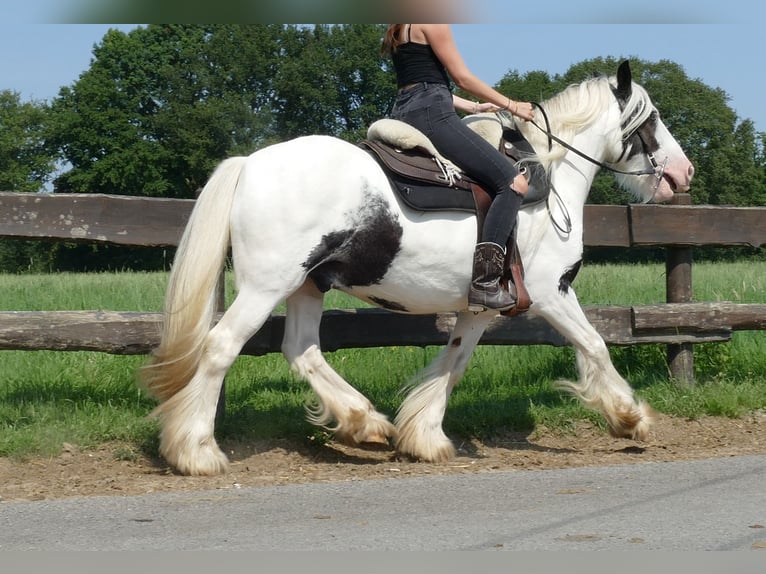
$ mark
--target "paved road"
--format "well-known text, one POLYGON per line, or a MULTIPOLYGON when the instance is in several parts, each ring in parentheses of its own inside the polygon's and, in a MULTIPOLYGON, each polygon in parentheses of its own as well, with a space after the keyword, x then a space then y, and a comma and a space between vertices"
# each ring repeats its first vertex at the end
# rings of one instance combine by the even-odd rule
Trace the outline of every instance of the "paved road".
POLYGON ((0 504, 0 550, 135 550, 231 549, 246 550, 458 550, 463 549, 520 550, 555 549, 568 550, 737 550, 766 549, 766 456, 748 456, 690 462, 660 463, 544 471, 523 471, 443 477, 427 477, 145 495, 129 497, 96 497, 0 504))

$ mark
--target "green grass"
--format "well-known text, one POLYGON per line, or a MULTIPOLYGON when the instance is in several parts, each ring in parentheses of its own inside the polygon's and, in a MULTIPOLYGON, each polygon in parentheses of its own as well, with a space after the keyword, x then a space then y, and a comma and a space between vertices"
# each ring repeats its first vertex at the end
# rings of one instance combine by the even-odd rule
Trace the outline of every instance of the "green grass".
MULTIPOLYGON (((20 457, 60 453, 62 442, 89 448, 112 441, 120 444, 114 456, 129 460, 136 451, 156 452, 157 424, 146 416, 156 404, 135 385, 135 373, 145 358, 88 352, 0 351, 0 456, 20 457)), ((573 349, 542 346, 515 347, 479 346, 462 381, 453 392, 445 420, 445 430, 455 438, 487 438, 509 430, 530 431, 540 425, 565 431, 577 420, 588 419, 602 425, 601 419, 552 387, 555 379, 575 377, 573 349)), ((731 343, 695 345, 696 387, 679 387, 668 382, 664 345, 648 345, 610 348, 613 361, 632 386, 658 410, 671 415, 694 418, 706 415, 737 417, 752 410, 766 408, 766 332, 736 332, 731 343)), ((308 385, 294 376, 280 354, 239 358, 227 375, 226 417, 216 432, 223 438, 316 438, 322 434, 304 420, 304 404, 312 399, 308 385)), ((160 311, 167 277, 162 273, 0 275, 0 310, 77 310, 160 311)), ((439 348, 398 347, 371 349, 346 349, 326 354, 329 362, 384 413, 393 417, 401 401, 400 387, 439 352, 439 348)), ((665 300, 664 265, 626 266, 584 266, 575 283, 581 303, 621 305, 659 303, 665 300)), ((766 263, 694 264, 694 300, 766 303, 766 263)), ((327 306, 339 308, 359 306, 357 301, 336 292, 327 297, 327 306)), ((226 300, 231 301, 234 295, 229 275, 226 300)))

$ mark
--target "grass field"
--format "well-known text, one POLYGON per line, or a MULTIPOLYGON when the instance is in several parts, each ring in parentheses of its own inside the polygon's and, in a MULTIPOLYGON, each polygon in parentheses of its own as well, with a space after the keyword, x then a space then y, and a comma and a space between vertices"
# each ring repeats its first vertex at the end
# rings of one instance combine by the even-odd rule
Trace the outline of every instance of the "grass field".
MULTIPOLYGON (((59 453, 63 442, 88 448, 110 440, 123 441, 151 453, 157 445, 157 424, 146 417, 155 404, 135 385, 135 372, 145 358, 88 352, 0 351, 0 457, 59 453)), ((602 420, 552 388, 553 380, 576 377, 572 348, 479 346, 465 376, 452 395, 445 420, 445 429, 454 436, 486 438, 504 430, 532 430, 537 424, 565 431, 573 422, 586 417, 601 425, 602 420)), ((668 382, 664 346, 657 345, 611 348, 613 362, 633 387, 659 411, 688 418, 709 415, 735 417, 766 406, 766 332, 736 332, 731 343, 695 345, 696 387, 679 387, 668 382)), ((312 398, 307 384, 293 376, 281 354, 238 358, 227 377, 226 417, 217 432, 222 436, 321 438, 324 434, 304 421, 304 404, 312 398)), ((0 275, 0 310, 77 310, 160 311, 167 277, 162 273, 115 273, 103 274, 0 275)), ((337 371, 370 398, 380 411, 393 416, 402 398, 398 389, 437 354, 440 348, 345 349, 326 355, 337 371)), ((585 266, 575 284, 582 304, 644 304, 665 302, 665 282, 663 265, 627 266, 585 266)), ((694 300, 766 304, 766 263, 695 263, 694 268, 694 300)), ((329 294, 326 306, 340 308, 359 306, 357 302, 341 294, 329 294)), ((229 279, 227 300, 234 298, 229 279)))

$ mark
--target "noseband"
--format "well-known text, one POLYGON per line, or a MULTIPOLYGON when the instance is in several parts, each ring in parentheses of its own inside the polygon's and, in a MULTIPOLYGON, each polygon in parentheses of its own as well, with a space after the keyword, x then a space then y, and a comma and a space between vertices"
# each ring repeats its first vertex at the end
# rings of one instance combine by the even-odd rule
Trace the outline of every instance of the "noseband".
POLYGON ((641 142, 644 152, 652 167, 651 171, 648 167, 646 170, 634 172, 624 172, 605 166, 605 168, 617 173, 623 173, 629 175, 638 175, 651 174, 655 179, 655 183, 653 189, 656 192, 664 176, 665 169, 668 161, 667 155, 661 164, 658 163, 653 152, 647 151, 647 146, 643 138, 638 130, 644 125, 642 123, 634 133, 636 134, 641 142))

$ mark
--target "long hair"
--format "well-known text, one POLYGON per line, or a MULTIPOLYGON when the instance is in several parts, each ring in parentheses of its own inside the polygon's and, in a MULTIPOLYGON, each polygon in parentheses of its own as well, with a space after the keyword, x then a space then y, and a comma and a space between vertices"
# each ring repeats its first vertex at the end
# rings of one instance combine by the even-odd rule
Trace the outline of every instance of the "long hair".
POLYGON ((403 43, 403 37, 401 33, 405 24, 390 24, 387 28, 381 47, 381 54, 385 56, 389 56, 396 52, 399 45, 403 43))

